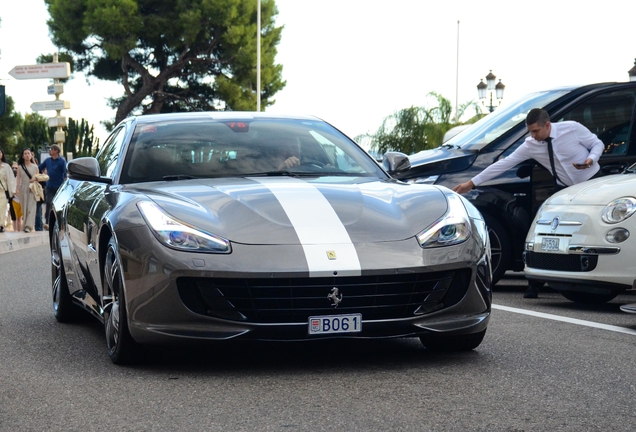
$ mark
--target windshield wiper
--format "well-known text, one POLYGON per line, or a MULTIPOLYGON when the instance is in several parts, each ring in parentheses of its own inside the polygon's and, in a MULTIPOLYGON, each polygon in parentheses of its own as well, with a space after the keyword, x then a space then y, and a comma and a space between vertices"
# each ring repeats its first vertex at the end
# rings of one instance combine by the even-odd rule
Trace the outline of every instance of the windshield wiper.
POLYGON ((194 176, 182 174, 177 174, 175 175, 168 175, 163 177, 163 180, 169 181, 172 180, 181 180, 191 179, 195 179, 199 178, 194 176))
POLYGON ((294 177, 298 176, 298 173, 293 172, 286 170, 280 170, 278 171, 274 171, 260 172, 243 174, 242 176, 246 177, 259 176, 289 176, 294 177))

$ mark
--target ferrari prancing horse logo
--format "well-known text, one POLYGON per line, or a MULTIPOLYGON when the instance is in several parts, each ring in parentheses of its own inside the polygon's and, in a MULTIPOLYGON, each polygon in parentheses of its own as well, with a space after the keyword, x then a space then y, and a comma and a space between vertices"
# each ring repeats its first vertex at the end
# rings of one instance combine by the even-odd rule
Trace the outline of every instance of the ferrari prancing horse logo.
POLYGON ((338 288, 334 287, 333 287, 330 294, 328 294, 327 298, 332 302, 331 306, 335 308, 337 308, 339 304, 342 300, 342 294, 340 294, 338 288))
POLYGON ((335 251, 331 250, 329 251, 327 251, 327 256, 329 260, 336 260, 336 255, 335 251))

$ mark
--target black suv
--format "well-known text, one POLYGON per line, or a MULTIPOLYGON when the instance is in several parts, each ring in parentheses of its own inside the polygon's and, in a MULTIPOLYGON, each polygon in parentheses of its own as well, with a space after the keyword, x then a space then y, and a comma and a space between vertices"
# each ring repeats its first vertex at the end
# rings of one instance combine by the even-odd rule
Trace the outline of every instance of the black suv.
MULTIPOLYGON (((530 94, 514 103, 503 106, 452 138, 437 149, 428 150, 409 156, 410 169, 404 170, 395 169, 392 176, 408 182, 438 184, 451 188, 470 179, 496 161, 512 153, 528 136, 524 119, 530 109, 540 107, 547 110, 553 122, 573 120, 584 125, 605 143, 605 150, 599 162, 602 175, 619 173, 636 161, 635 123, 636 82, 623 83, 602 83, 582 86, 561 88, 530 94)), ((552 178, 550 173, 531 159, 496 178, 477 187, 465 195, 483 214, 489 227, 492 252, 493 282, 498 281, 506 270, 522 271, 524 267, 522 255, 525 238, 533 218, 541 203, 552 193, 552 178)))

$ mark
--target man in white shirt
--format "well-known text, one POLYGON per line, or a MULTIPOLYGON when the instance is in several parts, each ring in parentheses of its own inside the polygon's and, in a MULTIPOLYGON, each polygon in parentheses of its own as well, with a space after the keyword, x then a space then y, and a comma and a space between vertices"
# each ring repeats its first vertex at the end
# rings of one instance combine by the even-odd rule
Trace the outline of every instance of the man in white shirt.
POLYGON ((497 176, 524 161, 534 159, 554 175, 552 170, 546 139, 552 138, 554 170, 556 171, 557 184, 561 186, 570 186, 591 179, 599 170, 598 161, 604 149, 604 145, 602 141, 581 124, 573 121, 565 121, 557 123, 551 123, 548 113, 542 109, 535 108, 530 111, 526 118, 526 125, 530 136, 509 156, 496 162, 468 181, 455 186, 454 191, 461 194, 469 191, 475 187, 497 176))
MULTIPOLYGON (((532 158, 554 175, 556 188, 571 186, 590 179, 599 171, 598 161, 604 149, 604 143, 584 126, 574 121, 566 121, 555 123, 550 122, 549 114, 543 109, 536 108, 529 111, 526 120, 527 129, 531 136, 526 139, 514 152, 507 157, 499 160, 468 181, 455 186, 453 190, 458 193, 463 194, 523 162, 532 158), (553 150, 552 158, 549 151, 550 145, 553 150)), ((536 298, 538 294, 538 287, 532 285, 523 296, 527 298, 536 298)))

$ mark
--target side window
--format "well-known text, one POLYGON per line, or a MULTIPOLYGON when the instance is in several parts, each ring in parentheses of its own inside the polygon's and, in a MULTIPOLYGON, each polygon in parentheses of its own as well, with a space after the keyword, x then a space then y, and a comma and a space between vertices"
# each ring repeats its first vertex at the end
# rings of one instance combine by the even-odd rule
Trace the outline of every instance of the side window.
POLYGON ((498 159, 501 159, 506 157, 513 153, 525 140, 528 136, 526 132, 522 137, 517 140, 514 144, 509 147, 500 155, 498 159))
POLYGON ((620 90, 612 92, 600 94, 586 100, 554 121, 573 120, 584 125, 604 143, 604 155, 617 155, 636 154, 636 145, 629 145, 630 129, 634 113, 634 109, 636 102, 636 90, 620 90))
POLYGON ((112 178, 114 169, 116 167, 125 135, 125 127, 123 126, 114 131, 108 138, 97 156, 101 174, 103 176, 112 178))

